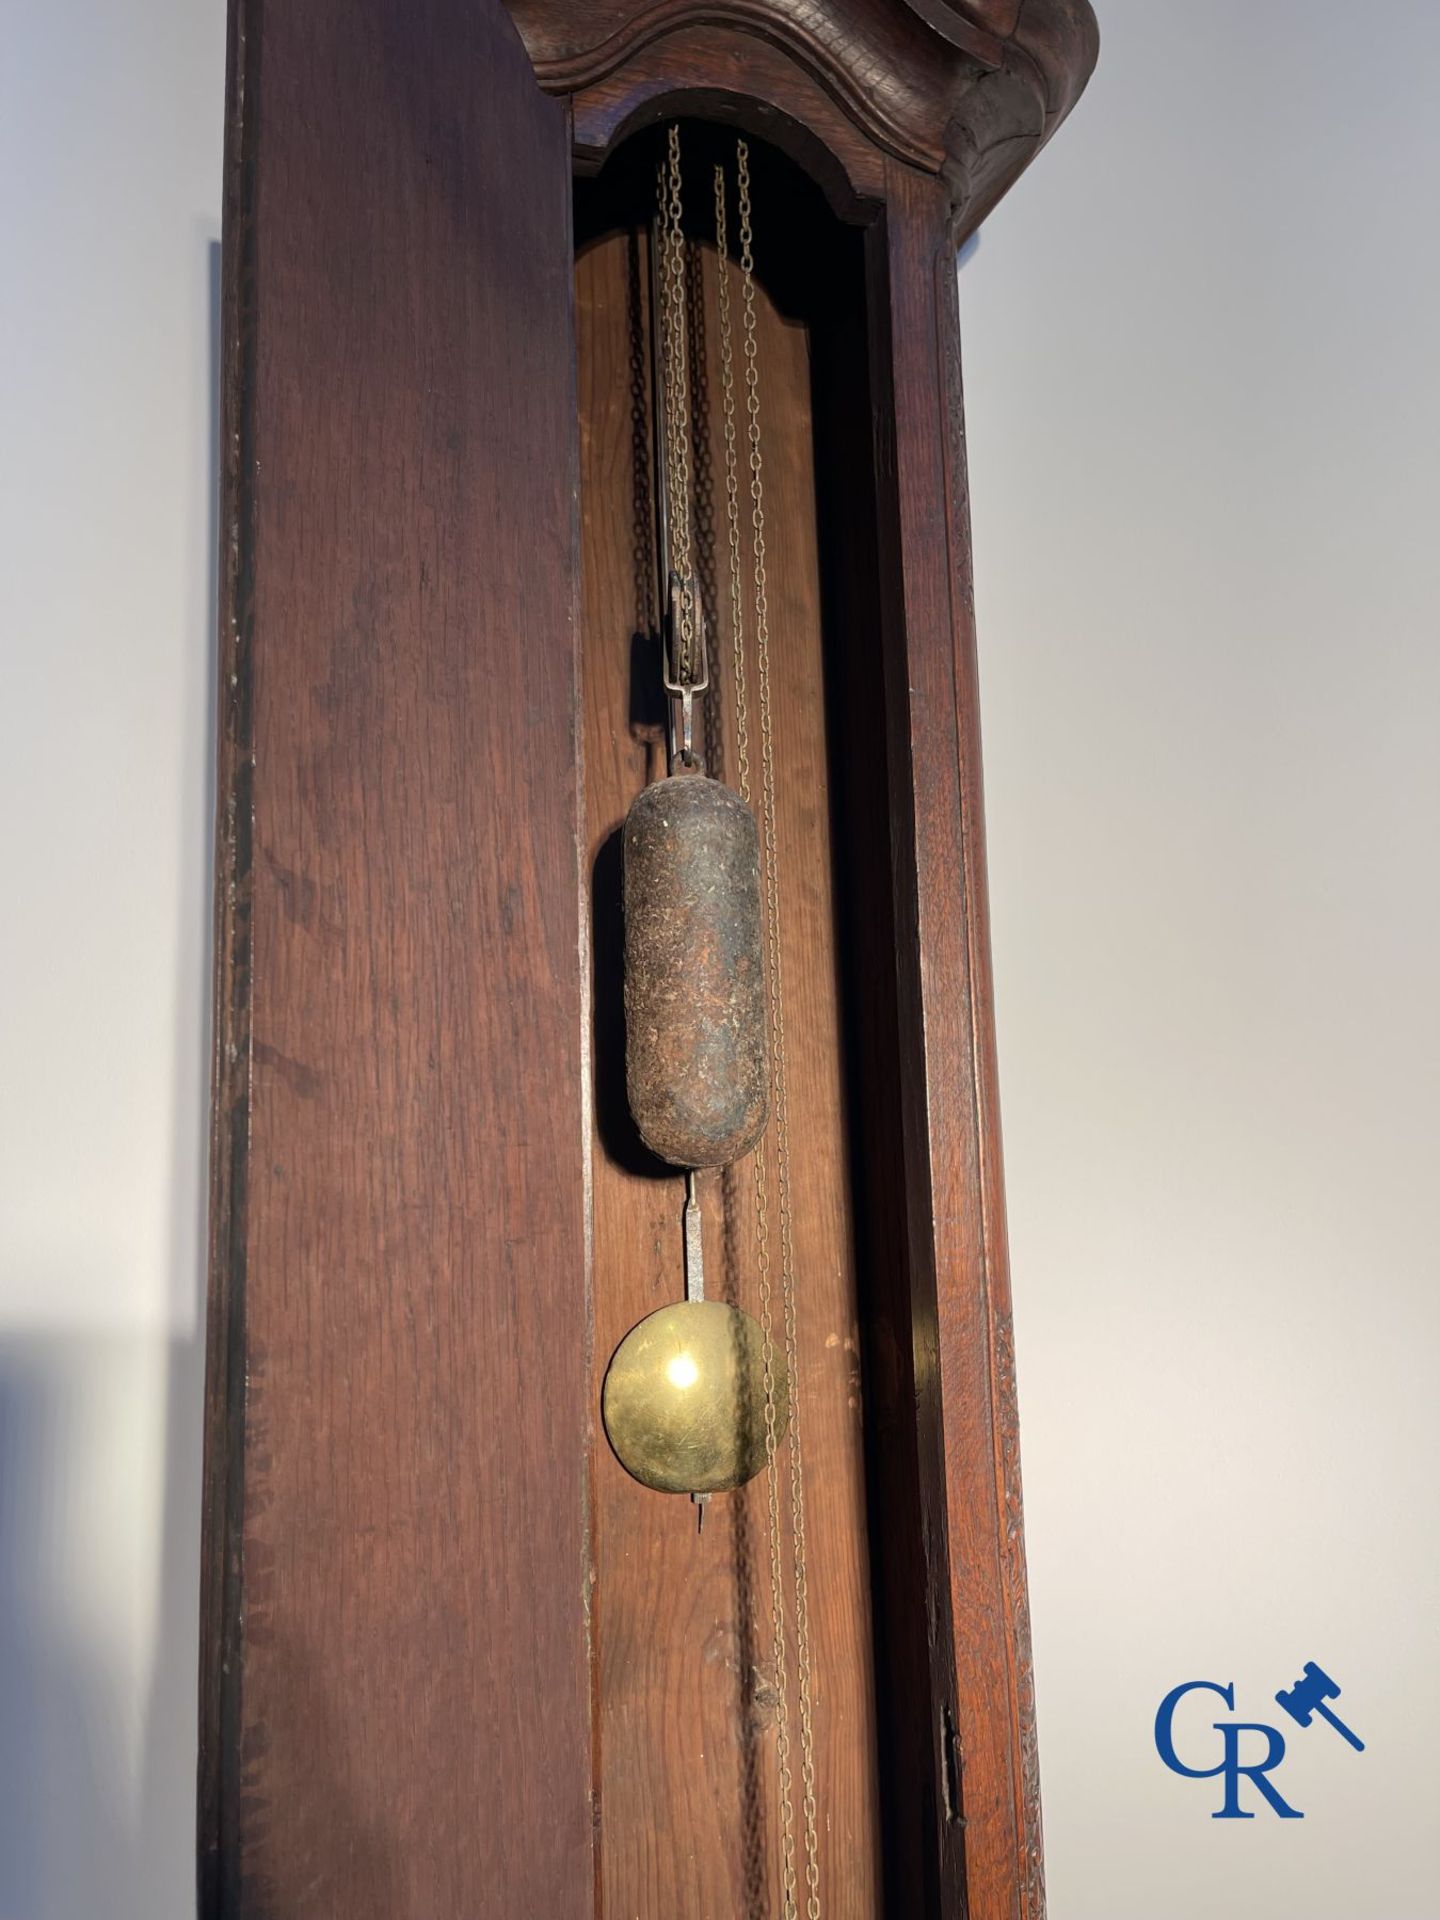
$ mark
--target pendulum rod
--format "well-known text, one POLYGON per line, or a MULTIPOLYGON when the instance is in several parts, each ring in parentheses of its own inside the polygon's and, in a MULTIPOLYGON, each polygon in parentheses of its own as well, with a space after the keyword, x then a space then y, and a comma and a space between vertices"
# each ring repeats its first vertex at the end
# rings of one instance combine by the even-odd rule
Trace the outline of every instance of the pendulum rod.
MULTIPOLYGON (((689 1168, 686 1174, 686 1201, 683 1212, 684 1265, 685 1273, 685 1296, 688 1303, 703 1303, 705 1298, 702 1222, 695 1171, 689 1168)), ((697 1531, 702 1534, 709 1495, 703 1492, 694 1492, 691 1496, 697 1515, 697 1531)))
MULTIPOLYGON (((760 734, 763 869, 771 1030, 772 1115, 775 1129, 782 1319, 790 1394, 790 1486, 792 1510, 797 1711, 799 1724, 807 1920, 820 1920, 821 1909, 804 1474, 801 1429, 785 1012, 765 536, 765 519, 751 191, 748 144, 736 142, 743 340, 760 734)), ((780 1564, 778 1498, 773 1462, 776 1433, 768 1208, 763 1147, 756 1155, 757 1242, 762 1301, 760 1322, 766 1345, 766 1431, 777 1652, 777 1729, 782 1795, 782 1865, 785 1920, 796 1914, 796 1874, 786 1701, 783 1592, 780 1564)), ((736 683, 737 758, 743 799, 750 799, 749 723, 743 635, 739 486, 723 171, 715 171, 728 535, 736 683)))

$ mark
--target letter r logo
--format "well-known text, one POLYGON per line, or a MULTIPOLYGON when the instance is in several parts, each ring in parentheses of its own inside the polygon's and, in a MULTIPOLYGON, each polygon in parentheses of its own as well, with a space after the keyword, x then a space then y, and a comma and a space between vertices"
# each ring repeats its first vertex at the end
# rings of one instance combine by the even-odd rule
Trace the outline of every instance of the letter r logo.
POLYGON ((1234 1711, 1234 1686, 1201 1681, 1182 1683, 1165 1696, 1157 1712, 1154 1731, 1155 1746, 1163 1763, 1172 1771, 1187 1778, 1201 1779, 1224 1775, 1224 1798, 1221 1808, 1211 1815, 1217 1819, 1247 1819, 1255 1817, 1239 1805, 1239 1777, 1249 1778, 1275 1814, 1282 1818, 1302 1818, 1304 1813, 1290 1806, 1267 1777, 1284 1759, 1285 1742, 1278 1730, 1264 1724, 1229 1722, 1213 1723, 1214 1729, 1222 1734, 1222 1757, 1215 1766, 1198 1769, 1183 1762, 1175 1750, 1173 1720, 1178 1703, 1191 1692, 1208 1691, 1220 1697, 1230 1711, 1234 1711), (1264 1758, 1242 1762, 1239 1737, 1243 1734, 1263 1734, 1267 1740, 1264 1758))

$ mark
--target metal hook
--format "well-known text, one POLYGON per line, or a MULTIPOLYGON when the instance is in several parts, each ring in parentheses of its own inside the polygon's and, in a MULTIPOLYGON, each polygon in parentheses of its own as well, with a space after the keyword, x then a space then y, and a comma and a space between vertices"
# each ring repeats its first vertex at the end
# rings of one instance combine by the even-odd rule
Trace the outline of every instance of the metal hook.
POLYGON ((662 684, 670 697, 669 750, 672 771, 678 766, 688 770, 703 770, 703 758, 695 751, 693 701, 709 688, 708 645, 707 626, 698 584, 693 576, 685 577, 672 569, 669 576, 668 639, 662 646, 662 684), (687 605, 693 612, 694 633, 698 644, 698 676, 686 678, 682 672, 683 662, 678 660, 677 636, 680 626, 680 610, 687 605))

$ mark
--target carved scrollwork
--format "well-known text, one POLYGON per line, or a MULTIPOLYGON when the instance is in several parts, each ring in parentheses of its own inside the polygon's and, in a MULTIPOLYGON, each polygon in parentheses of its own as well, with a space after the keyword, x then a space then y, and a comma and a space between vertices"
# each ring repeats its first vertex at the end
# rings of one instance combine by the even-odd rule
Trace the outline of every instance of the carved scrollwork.
POLYGON ((679 86, 689 82, 702 91, 717 80, 688 43, 717 30, 765 42, 784 53, 805 80, 818 86, 877 149, 923 171, 947 174, 961 199, 985 211, 1051 134, 1077 98, 1095 62, 1099 35, 1087 0, 903 0, 509 0, 540 84, 554 94, 575 95, 598 86, 623 84, 626 68, 663 40, 679 86))

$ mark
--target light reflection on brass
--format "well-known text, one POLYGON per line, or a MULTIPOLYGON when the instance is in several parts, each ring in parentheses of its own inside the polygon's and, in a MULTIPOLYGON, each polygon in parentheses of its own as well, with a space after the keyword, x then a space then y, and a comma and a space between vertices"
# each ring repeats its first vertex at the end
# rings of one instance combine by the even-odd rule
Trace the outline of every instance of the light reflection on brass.
MULTIPOLYGON (((611 1360, 603 1386, 602 1409, 607 1435, 620 1463, 641 1483, 660 1491, 698 1494, 734 1489, 766 1465, 764 1338, 759 1324, 744 1311, 717 1301, 689 1301, 668 1306, 649 1315, 628 1333, 611 1360)), ((777 1351, 773 1359, 777 1443, 788 1424, 788 1386, 783 1359, 777 1351)))

